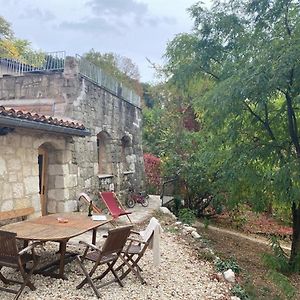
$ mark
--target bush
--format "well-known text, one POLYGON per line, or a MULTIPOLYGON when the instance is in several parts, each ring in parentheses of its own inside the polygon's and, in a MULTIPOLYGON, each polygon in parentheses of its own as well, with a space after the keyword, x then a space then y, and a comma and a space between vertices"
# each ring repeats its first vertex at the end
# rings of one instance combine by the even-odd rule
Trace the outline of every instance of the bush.
POLYGON ((218 272, 223 272, 229 270, 227 269, 231 269, 234 273, 239 274, 241 271, 241 269, 237 262, 236 262, 234 258, 231 258, 227 260, 223 260, 219 259, 215 262, 215 266, 218 272))
MULTIPOLYGON (((276 237, 271 237, 270 242, 273 254, 265 253, 262 258, 265 266, 269 269, 267 275, 269 279, 275 283, 275 284, 280 290, 287 298, 293 298, 295 294, 295 289, 291 283, 289 279, 285 274, 287 274, 299 271, 299 266, 296 266, 296 269, 293 269, 289 263, 288 255, 284 251, 281 247, 276 237)), ((299 262, 299 257, 298 260, 299 262)))
POLYGON ((146 187, 147 193, 159 194, 160 190, 161 178, 161 173, 160 164, 161 162, 159 158, 154 156, 154 155, 148 153, 144 153, 144 162, 146 177, 146 187))
POLYGON ((184 209, 180 209, 179 212, 178 216, 179 220, 185 224, 191 225, 195 222, 196 218, 195 213, 194 211, 188 208, 182 208, 184 209))
POLYGON ((172 208, 172 212, 177 216, 179 215, 179 212, 182 206, 181 201, 182 203, 182 199, 178 196, 175 196, 174 199, 172 208))
POLYGON ((249 296, 248 296, 246 291, 238 284, 236 284, 232 289, 231 291, 233 295, 238 297, 242 300, 246 300, 250 299, 249 296))

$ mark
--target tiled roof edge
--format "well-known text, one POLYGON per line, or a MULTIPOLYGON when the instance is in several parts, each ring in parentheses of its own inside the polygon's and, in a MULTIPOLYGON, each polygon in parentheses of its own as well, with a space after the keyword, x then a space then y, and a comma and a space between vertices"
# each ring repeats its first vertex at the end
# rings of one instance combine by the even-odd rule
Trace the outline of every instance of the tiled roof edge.
POLYGON ((39 123, 42 123, 57 126, 75 129, 81 130, 85 130, 86 129, 84 125, 72 120, 64 120, 59 118, 48 116, 42 115, 35 113, 30 112, 21 110, 16 110, 12 108, 5 108, 4 106, 0 106, 0 115, 9 117, 17 119, 22 119, 39 123))

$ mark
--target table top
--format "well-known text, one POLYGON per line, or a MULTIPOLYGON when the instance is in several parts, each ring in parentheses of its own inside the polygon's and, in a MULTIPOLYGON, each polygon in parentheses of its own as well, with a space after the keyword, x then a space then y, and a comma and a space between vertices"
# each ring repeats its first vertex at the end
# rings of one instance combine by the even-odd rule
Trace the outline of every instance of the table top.
POLYGON ((58 213, 56 214, 52 214, 31 219, 25 221, 8 224, 1 227, 1 230, 11 231, 17 233, 17 238, 25 240, 55 241, 66 240, 103 225, 111 221, 111 217, 107 216, 107 220, 103 221, 94 221, 89 217, 85 214, 81 213, 58 213), (58 221, 58 217, 68 222, 64 223, 58 221))

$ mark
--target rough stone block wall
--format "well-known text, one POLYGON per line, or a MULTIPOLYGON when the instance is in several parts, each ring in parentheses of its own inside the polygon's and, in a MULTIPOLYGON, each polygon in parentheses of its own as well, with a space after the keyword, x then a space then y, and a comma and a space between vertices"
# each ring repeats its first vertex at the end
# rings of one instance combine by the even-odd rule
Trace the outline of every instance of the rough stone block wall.
MULTIPOLYGON (((144 169, 143 158, 141 129, 141 109, 120 98, 83 77, 78 72, 78 67, 75 58, 67 58, 64 72, 41 74, 27 74, 23 76, 0 78, 0 105, 32 111, 48 115, 79 121, 91 132, 91 136, 83 138, 73 137, 60 149, 50 153, 48 180, 49 184, 48 197, 48 211, 53 212, 75 209, 77 198, 80 192, 86 192, 95 195, 101 190, 108 190, 112 183, 115 191, 121 195, 125 193, 129 184, 139 190, 143 188, 144 169), (107 137, 106 154, 105 160, 106 168, 109 172, 107 180, 99 173, 97 138, 100 133, 105 133, 107 137), (67 171, 68 179, 60 177, 59 173, 66 174, 67 171)), ((15 162, 10 162, 9 168, 20 168, 15 162)), ((22 189, 15 186, 15 193, 21 193, 22 189)), ((29 172, 26 167, 24 172, 29 172)), ((14 172, 11 176, 16 176, 14 172)))
POLYGON ((41 146, 48 147, 51 152, 56 158, 49 156, 48 175, 48 212, 74 211, 77 205, 76 201, 69 199, 73 189, 73 197, 75 197, 75 191, 77 183, 77 174, 72 173, 73 166, 69 165, 72 163, 67 158, 68 156, 66 148, 67 140, 60 136, 51 135, 32 132, 19 129, 5 136, 0 136, 0 211, 4 211, 21 208, 33 207, 35 211, 35 215, 41 215, 41 210, 39 188, 38 148, 41 146), (56 164, 60 162, 65 162, 61 164, 56 164))

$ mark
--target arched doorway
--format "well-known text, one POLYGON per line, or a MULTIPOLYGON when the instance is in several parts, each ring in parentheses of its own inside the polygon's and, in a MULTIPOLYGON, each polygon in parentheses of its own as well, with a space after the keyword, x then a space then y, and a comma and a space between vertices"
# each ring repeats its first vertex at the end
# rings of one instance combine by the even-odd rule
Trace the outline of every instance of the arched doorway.
POLYGON ((47 214, 47 186, 48 180, 47 176, 48 160, 48 152, 46 148, 42 146, 41 145, 38 149, 38 157, 39 177, 39 188, 40 200, 41 212, 43 216, 47 214))

